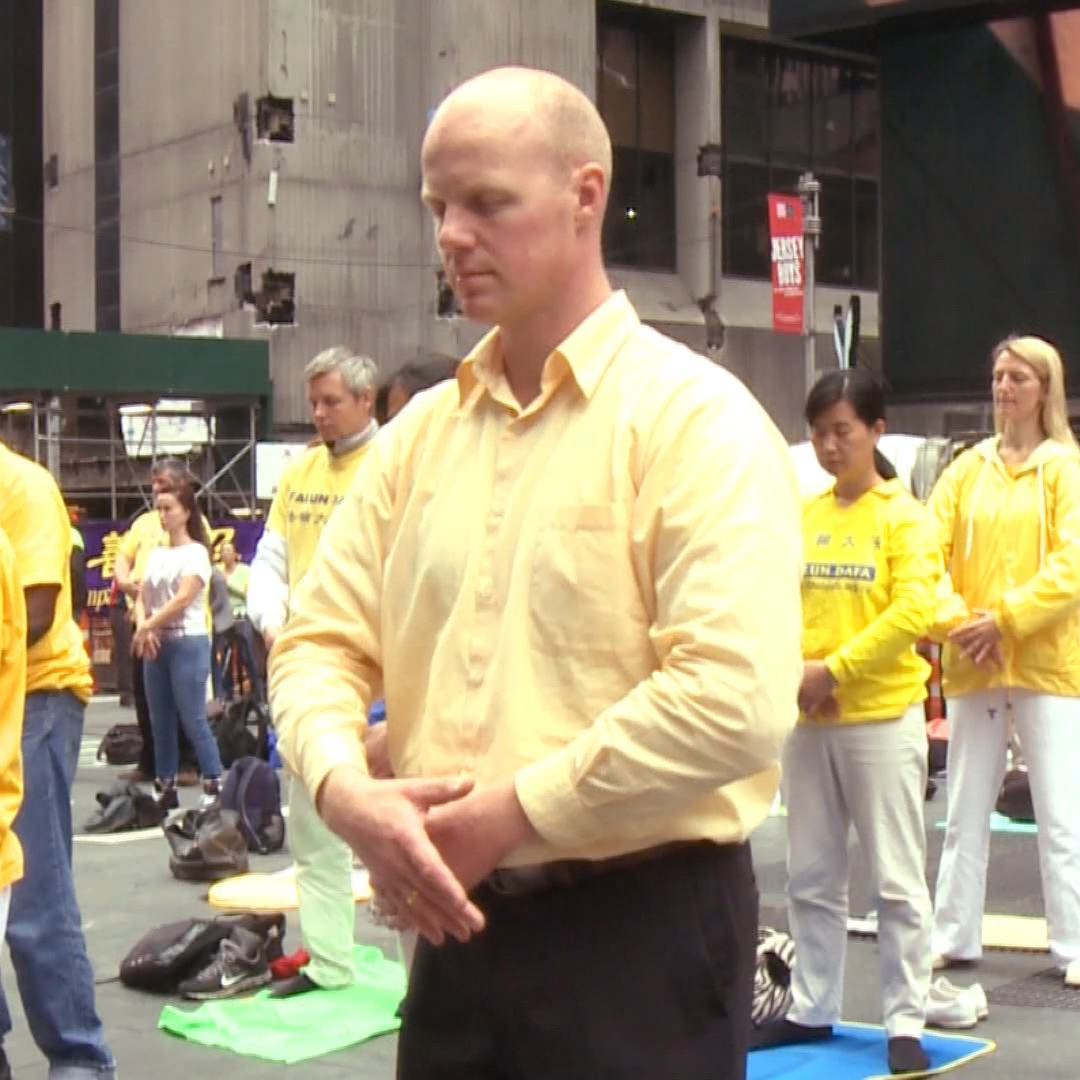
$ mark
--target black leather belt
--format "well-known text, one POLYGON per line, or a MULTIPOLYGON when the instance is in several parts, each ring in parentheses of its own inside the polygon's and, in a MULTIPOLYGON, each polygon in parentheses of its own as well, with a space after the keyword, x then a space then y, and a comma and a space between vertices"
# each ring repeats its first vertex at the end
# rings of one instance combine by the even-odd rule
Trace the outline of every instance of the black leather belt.
POLYGON ((571 887, 613 872, 652 862, 689 849, 713 842, 699 839, 699 841, 675 841, 634 852, 601 860, 564 860, 527 866, 494 870, 482 884, 499 896, 523 896, 560 888, 571 887))

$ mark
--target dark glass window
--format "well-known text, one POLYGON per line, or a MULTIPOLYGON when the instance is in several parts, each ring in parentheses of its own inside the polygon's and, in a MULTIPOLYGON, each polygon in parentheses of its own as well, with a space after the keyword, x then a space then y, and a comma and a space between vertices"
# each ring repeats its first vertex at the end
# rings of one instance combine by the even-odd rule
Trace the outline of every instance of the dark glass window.
POLYGON ((42 327, 44 315, 43 270, 43 243, 44 189, 41 182, 42 148, 42 0, 0 0, 0 325, 42 327))
POLYGON ((872 66, 756 41, 724 37, 722 67, 724 273, 767 279, 770 275, 767 214, 768 193, 794 193, 800 173, 811 168, 822 183, 821 206, 823 233, 817 261, 817 279, 824 284, 853 288, 878 287, 878 97, 876 73, 872 66))
POLYGON ((674 128, 675 124, 674 27, 670 19, 602 3, 598 8, 598 56, 597 103, 612 136, 614 155, 614 173, 603 237, 605 257, 609 264, 659 270, 676 269, 674 128))
POLYGON ((101 331, 118 331, 121 327, 120 191, 119 48, 119 0, 95 0, 94 67, 95 229, 95 262, 96 328, 101 331))
POLYGON ((747 277, 770 277, 769 231, 767 213, 762 213, 761 192, 769 187, 769 168, 765 165, 745 162, 729 161, 727 165, 724 178, 725 210, 723 225, 725 256, 725 273, 747 277))

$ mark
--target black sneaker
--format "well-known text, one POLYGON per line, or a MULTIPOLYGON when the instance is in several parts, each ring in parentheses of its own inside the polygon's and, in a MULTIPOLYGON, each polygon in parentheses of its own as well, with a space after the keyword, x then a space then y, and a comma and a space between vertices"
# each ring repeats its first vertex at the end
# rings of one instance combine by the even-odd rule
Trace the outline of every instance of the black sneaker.
POLYGON ((156 800, 159 807, 165 813, 179 808, 179 801, 174 780, 164 780, 160 779, 155 780, 156 800))
POLYGON ((272 977, 262 939, 258 935, 239 926, 232 929, 229 937, 222 940, 215 958, 201 971, 190 979, 181 982, 178 989, 183 997, 193 1000, 214 1000, 227 998, 256 989, 269 983, 272 977))

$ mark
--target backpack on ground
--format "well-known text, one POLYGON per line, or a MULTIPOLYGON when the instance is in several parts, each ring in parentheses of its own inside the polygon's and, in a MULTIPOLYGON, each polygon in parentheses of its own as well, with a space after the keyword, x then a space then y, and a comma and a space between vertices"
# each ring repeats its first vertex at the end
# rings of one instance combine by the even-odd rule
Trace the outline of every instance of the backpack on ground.
POLYGON ((267 706, 252 697, 246 697, 228 703, 220 715, 209 721, 217 743, 223 766, 227 768, 243 757, 252 756, 264 759, 268 757, 269 712, 267 706))
POLYGON ((212 882, 248 872, 248 854, 247 845, 240 829, 239 814, 214 805, 204 809, 186 811, 180 818, 171 821, 163 828, 171 849, 169 866, 173 876, 185 881, 212 882))
POLYGON ((794 940, 787 934, 768 927, 760 927, 758 933, 752 1005, 752 1024, 759 1028, 771 1022, 785 1017, 792 1005, 791 976, 795 960, 794 940))
POLYGON ((99 745, 96 756, 98 761, 103 759, 110 765, 116 766, 136 764, 141 756, 143 741, 138 725, 134 723, 119 723, 114 725, 106 732, 99 745))
POLYGON ((1006 774, 995 807, 998 813, 1016 822, 1030 824, 1036 822, 1028 772, 1026 768, 1012 768, 1006 774))
POLYGON ((240 830, 250 851, 265 854, 282 849, 285 838, 285 823, 282 813, 281 790, 278 774, 267 762, 253 756, 246 756, 233 763, 225 780, 218 802, 223 810, 233 811, 238 815, 240 830))
POLYGON ((213 919, 188 919, 156 927, 146 933, 128 953, 120 965, 119 976, 122 983, 130 988, 159 993, 176 992, 179 983, 204 967, 213 957, 222 941, 239 925, 264 939, 268 959, 275 959, 281 955, 286 923, 284 914, 250 914, 217 917, 213 919))
POLYGON ((132 783, 117 781, 108 788, 96 793, 97 808, 84 825, 84 832, 92 834, 106 834, 159 827, 166 815, 153 796, 132 783))

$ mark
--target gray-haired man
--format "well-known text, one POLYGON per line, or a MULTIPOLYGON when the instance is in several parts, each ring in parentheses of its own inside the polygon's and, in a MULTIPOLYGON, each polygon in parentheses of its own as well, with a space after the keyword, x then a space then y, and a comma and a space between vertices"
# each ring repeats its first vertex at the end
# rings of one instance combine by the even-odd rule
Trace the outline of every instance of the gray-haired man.
MULTIPOLYGON (((372 416, 378 369, 373 360, 337 345, 318 354, 305 368, 311 412, 319 438, 288 468, 278 488, 251 568, 247 602, 249 617, 270 649, 287 616, 290 596, 309 566, 325 523, 350 487, 354 474, 378 427, 372 416)), ((351 882, 352 854, 347 845, 323 825, 302 783, 290 784, 289 844, 295 861, 303 943, 312 960, 300 975, 277 989, 279 996, 317 988, 331 989, 347 985, 353 980, 352 953, 355 912, 351 882)))

